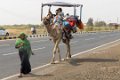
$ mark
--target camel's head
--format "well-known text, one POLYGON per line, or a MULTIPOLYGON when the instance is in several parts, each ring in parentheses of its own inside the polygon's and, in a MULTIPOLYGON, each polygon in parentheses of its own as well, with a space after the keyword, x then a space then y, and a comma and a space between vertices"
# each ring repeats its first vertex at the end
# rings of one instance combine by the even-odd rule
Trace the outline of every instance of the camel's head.
POLYGON ((47 17, 44 17, 42 23, 46 28, 48 33, 50 33, 51 25, 50 27, 50 22, 51 18, 49 16, 45 16, 47 17))
POLYGON ((43 23, 46 25, 50 25, 50 22, 53 18, 53 14, 49 13, 48 14, 47 16, 43 18, 43 23))
POLYGON ((43 24, 46 25, 50 25, 50 19, 48 17, 44 17, 43 20, 43 24))
POLYGON ((43 18, 43 21, 44 25, 50 25, 52 18, 53 20, 53 15, 51 11, 50 12, 50 8, 49 10, 47 16, 43 18))

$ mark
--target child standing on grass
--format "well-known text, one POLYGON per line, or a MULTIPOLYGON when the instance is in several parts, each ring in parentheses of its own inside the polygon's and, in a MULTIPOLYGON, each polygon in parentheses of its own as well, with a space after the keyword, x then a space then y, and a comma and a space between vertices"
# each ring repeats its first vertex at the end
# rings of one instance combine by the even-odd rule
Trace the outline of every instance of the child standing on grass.
POLYGON ((22 77, 23 74, 29 74, 31 71, 31 67, 29 59, 31 55, 32 53, 33 55, 32 49, 31 51, 31 46, 29 40, 27 40, 27 37, 25 33, 20 33, 20 36, 19 34, 18 38, 15 43, 15 48, 17 48, 19 52, 19 55, 21 63, 20 75, 17 77, 22 77))

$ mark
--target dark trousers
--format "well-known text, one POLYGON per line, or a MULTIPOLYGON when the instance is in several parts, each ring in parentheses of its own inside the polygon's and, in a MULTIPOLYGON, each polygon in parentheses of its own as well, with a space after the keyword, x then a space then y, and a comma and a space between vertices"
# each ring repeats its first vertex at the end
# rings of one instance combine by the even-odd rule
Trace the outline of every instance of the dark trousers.
POLYGON ((29 57, 26 50, 21 50, 23 51, 19 51, 19 54, 21 62, 21 67, 20 72, 24 74, 27 74, 31 72, 31 67, 29 59, 29 57))

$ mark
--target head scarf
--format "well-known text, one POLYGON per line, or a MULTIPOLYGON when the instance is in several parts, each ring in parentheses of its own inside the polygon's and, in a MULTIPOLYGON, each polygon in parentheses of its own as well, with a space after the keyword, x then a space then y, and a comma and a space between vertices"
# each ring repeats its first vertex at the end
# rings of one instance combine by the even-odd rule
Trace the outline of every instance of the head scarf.
POLYGON ((33 53, 32 52, 31 47, 29 40, 27 40, 27 35, 26 34, 22 32, 22 33, 19 34, 18 38, 15 43, 15 46, 17 46, 21 44, 22 43, 25 45, 21 46, 22 47, 18 49, 21 50, 23 49, 28 51, 26 52, 29 54, 33 53), (23 41, 20 37, 21 35, 25 35, 25 39, 23 41))
POLYGON ((21 32, 18 36, 19 39, 20 37, 20 36, 24 35, 26 39, 28 36, 23 32, 21 32))

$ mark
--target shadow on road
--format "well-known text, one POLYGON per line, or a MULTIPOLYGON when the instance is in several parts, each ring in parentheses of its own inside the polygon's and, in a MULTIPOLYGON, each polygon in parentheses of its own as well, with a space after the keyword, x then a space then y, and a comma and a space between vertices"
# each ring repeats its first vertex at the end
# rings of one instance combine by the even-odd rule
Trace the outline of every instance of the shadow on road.
POLYGON ((76 66, 80 65, 80 63, 85 62, 116 62, 120 60, 116 59, 108 59, 96 58, 73 58, 75 59, 70 59, 72 60, 68 61, 71 65, 76 66))
POLYGON ((55 75, 49 74, 39 75, 37 74, 31 73, 25 76, 26 77, 46 77, 49 76, 47 77, 53 76, 55 75))

